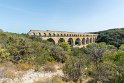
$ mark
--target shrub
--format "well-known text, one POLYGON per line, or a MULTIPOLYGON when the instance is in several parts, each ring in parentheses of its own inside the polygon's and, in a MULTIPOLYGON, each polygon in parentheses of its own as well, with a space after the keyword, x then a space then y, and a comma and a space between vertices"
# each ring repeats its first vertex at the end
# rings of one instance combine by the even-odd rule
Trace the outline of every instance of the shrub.
POLYGON ((61 62, 62 62, 62 63, 66 61, 67 57, 67 52, 62 49, 64 48, 57 46, 50 46, 50 54, 56 61, 61 62))
POLYGON ((59 43, 60 48, 61 47, 66 51, 70 51, 71 48, 69 44, 65 42, 60 42, 62 43, 59 43))
POLYGON ((84 74, 84 70, 83 69, 85 68, 86 64, 86 59, 82 57, 85 57, 83 55, 79 57, 70 57, 66 62, 64 68, 63 66, 63 71, 65 75, 68 79, 73 80, 75 82, 77 82, 80 77, 84 74))
POLYGON ((0 62, 2 62, 10 60, 10 53, 5 49, 0 48, 0 62))

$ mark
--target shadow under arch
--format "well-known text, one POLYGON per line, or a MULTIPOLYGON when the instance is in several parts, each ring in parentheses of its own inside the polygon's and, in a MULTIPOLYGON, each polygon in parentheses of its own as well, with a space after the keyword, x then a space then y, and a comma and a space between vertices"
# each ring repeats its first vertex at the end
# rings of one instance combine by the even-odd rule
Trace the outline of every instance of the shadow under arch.
POLYGON ((60 38, 58 41, 58 43, 65 42, 65 39, 64 38, 60 38))
POLYGON ((87 44, 91 43, 89 42, 89 38, 86 39, 86 44, 87 44))
POLYGON ((81 41, 78 37, 75 41, 75 45, 79 45, 80 46, 81 45, 81 41))
POLYGON ((55 44, 55 43, 54 39, 50 38, 46 40, 50 42, 54 44, 55 44))
POLYGON ((41 33, 39 31, 38 36, 41 36, 41 33))
POLYGON ((45 32, 43 35, 45 38, 47 36, 45 32))
POLYGON ((90 43, 92 43, 92 38, 90 38, 90 43))
POLYGON ((49 36, 52 36, 51 32, 50 34, 49 32, 49 36))
POLYGON ((56 35, 54 32, 52 36, 55 37, 56 35))
POLYGON ((74 45, 73 39, 71 38, 68 39, 68 44, 72 46, 74 45))
POLYGON ((82 41, 82 45, 85 45, 85 38, 83 38, 82 41))

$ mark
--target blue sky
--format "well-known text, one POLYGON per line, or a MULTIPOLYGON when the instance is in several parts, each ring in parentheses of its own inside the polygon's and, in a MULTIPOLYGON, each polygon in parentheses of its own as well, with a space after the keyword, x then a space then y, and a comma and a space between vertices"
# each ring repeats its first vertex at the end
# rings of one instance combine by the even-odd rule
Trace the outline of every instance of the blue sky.
POLYGON ((104 30, 112 28, 123 27, 124 27, 124 0, 0 0, 0 29, 2 29, 5 31, 21 33, 27 33, 30 29, 45 30, 63 31, 78 32, 91 32, 104 30))

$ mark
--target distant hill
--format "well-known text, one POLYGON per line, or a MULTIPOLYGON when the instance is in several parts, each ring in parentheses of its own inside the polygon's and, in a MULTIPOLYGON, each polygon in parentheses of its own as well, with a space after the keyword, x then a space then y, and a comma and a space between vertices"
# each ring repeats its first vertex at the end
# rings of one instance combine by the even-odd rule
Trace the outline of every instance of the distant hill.
POLYGON ((95 33, 99 34, 97 40, 95 41, 99 43, 100 42, 105 42, 105 43, 113 45, 118 44, 124 44, 124 28, 114 28, 116 29, 111 29, 102 31, 96 32, 95 33))

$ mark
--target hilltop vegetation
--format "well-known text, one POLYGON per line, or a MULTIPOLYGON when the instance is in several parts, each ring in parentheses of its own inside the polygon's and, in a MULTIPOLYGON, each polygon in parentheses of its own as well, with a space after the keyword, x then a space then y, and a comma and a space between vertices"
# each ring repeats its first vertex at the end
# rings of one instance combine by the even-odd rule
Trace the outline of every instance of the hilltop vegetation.
POLYGON ((98 43, 101 42, 105 42, 105 43, 113 45, 117 47, 120 47, 121 44, 124 44, 124 28, 118 28, 114 29, 111 29, 103 31, 97 32, 95 33, 99 34, 98 37, 97 41, 98 43))
MULTIPOLYGON (((45 71, 57 72, 56 71, 55 69, 51 64, 59 63, 57 64, 63 64, 62 69, 64 76, 62 77, 53 78, 57 80, 52 83, 64 83, 68 82, 72 83, 74 82, 81 83, 84 81, 81 79, 93 78, 88 82, 93 83, 101 82, 104 83, 123 83, 124 81, 124 45, 121 43, 122 44, 118 49, 112 45, 111 45, 110 41, 108 42, 99 40, 100 38, 102 39, 103 38, 101 34, 107 35, 107 39, 111 37, 108 37, 110 33, 108 32, 107 31, 108 34, 105 34, 106 32, 101 32, 99 37, 98 38, 97 42, 106 42, 104 43, 94 43, 89 45, 85 48, 73 48, 65 42, 63 42, 57 45, 55 45, 49 42, 45 41, 43 41, 40 37, 36 37, 30 36, 26 34, 20 34, 4 32, 0 32, 0 65, 10 62, 15 65, 18 70, 26 71, 30 69, 34 69, 36 71, 40 72, 40 69, 44 68, 42 69, 45 71), (46 65, 49 64, 51 65, 46 65)), ((4 77, 9 78, 13 78, 15 77, 13 71, 10 72, 10 69, 8 74, 0 74, 0 77, 4 77)), ((111 42, 116 41, 115 39, 111 42)), ((114 36, 110 38, 115 38, 114 36)), ((117 41, 119 40, 121 39, 117 39, 117 41)), ((119 32, 119 33, 123 34, 120 32, 119 32)), ((36 82, 39 83, 41 82, 36 82)))

